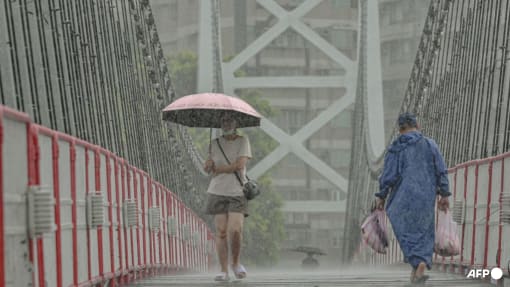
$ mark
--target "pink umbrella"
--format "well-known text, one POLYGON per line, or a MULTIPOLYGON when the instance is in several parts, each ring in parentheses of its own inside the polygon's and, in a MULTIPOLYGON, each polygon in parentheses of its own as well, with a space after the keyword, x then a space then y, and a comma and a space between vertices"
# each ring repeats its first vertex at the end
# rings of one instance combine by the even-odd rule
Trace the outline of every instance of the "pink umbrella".
POLYGON ((191 127, 220 128, 221 124, 220 118, 227 113, 237 120, 238 127, 248 127, 259 126, 261 117, 255 109, 247 103, 240 99, 222 94, 214 93, 200 93, 186 96, 178 99, 166 107, 163 111, 163 120, 167 120, 187 126, 191 127))

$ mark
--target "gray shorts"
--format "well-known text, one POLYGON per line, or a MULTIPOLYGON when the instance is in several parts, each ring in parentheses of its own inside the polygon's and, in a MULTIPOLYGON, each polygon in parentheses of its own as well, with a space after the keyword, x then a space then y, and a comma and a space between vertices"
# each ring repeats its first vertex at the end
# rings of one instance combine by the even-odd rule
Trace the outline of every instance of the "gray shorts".
POLYGON ((245 196, 224 196, 212 194, 208 194, 207 202, 206 207, 206 213, 211 215, 222 214, 226 214, 232 212, 243 213, 247 218, 248 214, 248 202, 245 196))

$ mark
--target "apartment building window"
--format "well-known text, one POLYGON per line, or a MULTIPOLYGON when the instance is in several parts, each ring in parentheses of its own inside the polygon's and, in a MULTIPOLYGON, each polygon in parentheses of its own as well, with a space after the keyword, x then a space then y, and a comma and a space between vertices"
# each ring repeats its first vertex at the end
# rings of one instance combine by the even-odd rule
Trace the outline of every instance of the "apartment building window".
POLYGON ((293 193, 296 195, 292 198, 295 200, 302 200, 302 201, 306 200, 310 200, 310 191, 308 190, 297 190, 293 193))
MULTIPOLYGON (((259 67, 263 72, 262 74, 266 76, 280 76, 284 75, 289 76, 300 76, 303 74, 300 69, 298 69, 294 67, 259 67)), ((281 59, 284 57, 282 56, 278 57, 276 55, 272 57, 275 59, 281 59)))
POLYGON ((303 200, 303 191, 299 189, 295 189, 297 190, 294 190, 290 198, 292 199, 290 200, 296 201, 303 200))
POLYGON ((285 110, 284 113, 286 118, 286 122, 287 122, 289 126, 296 126, 300 124, 301 119, 300 115, 300 111, 296 110, 285 110))
POLYGON ((331 246, 330 241, 330 234, 329 230, 318 230, 316 231, 317 241, 317 245, 327 248, 331 246))
POLYGON ((330 75, 330 69, 317 69, 316 74, 322 76, 326 76, 330 75))
POLYGON ((311 232, 308 230, 296 230, 296 237, 297 241, 303 244, 309 244, 309 243, 311 240, 311 232))
POLYGON ((354 49, 357 43, 357 36, 356 31, 349 30, 343 29, 331 29, 330 33, 329 34, 331 39, 331 43, 336 47, 342 50, 349 50, 354 49))
POLYGON ((305 41, 301 35, 296 32, 292 30, 287 30, 287 31, 278 36, 278 37, 271 42, 270 46, 276 47, 287 48, 304 48, 305 42, 305 41))
POLYGON ((396 5, 399 3, 395 4, 394 4, 392 9, 388 12, 390 12, 390 23, 395 24, 393 23, 398 23, 403 21, 403 6, 401 5, 396 5))
POLYGON ((295 7, 296 7, 300 5, 305 1, 303 0, 290 0, 288 4, 290 5, 288 6, 295 7))
POLYGON ((294 223, 297 224, 307 224, 308 222, 308 217, 306 213, 294 213, 294 223))
POLYGON ((289 36, 289 45, 290 47, 299 48, 303 48, 305 45, 305 41, 307 44, 307 40, 304 39, 301 35, 296 32, 292 30, 288 30, 287 35, 288 38, 289 36))
POLYGON ((360 0, 349 0, 351 1, 345 0, 334 0, 333 3, 334 7, 337 8, 351 8, 356 9, 358 6, 358 1, 360 0))
POLYGON ((247 36, 246 36, 248 44, 255 40, 258 36, 257 32, 257 28, 256 26, 248 25, 247 27, 246 25, 246 30, 247 36))
POLYGON ((286 35, 284 34, 281 35, 271 42, 270 46, 275 47, 288 47, 289 45, 288 38, 284 36, 286 35))
MULTIPOLYGON (((384 100, 387 102, 390 99, 394 99, 398 104, 401 99, 397 98, 395 98, 395 95, 398 95, 402 93, 407 87, 408 82, 405 80, 388 80, 383 83, 383 90, 384 94, 390 96, 390 98, 384 100)), ((388 108, 391 108, 391 105, 389 105, 388 108)))
POLYGON ((304 111, 293 109, 282 109, 280 114, 281 116, 281 127, 284 128, 286 127, 288 131, 292 134, 296 132, 296 131, 300 129, 305 120, 304 115, 305 117, 305 115, 304 111))
POLYGON ((380 9, 380 21, 383 26, 389 25, 390 24, 390 20, 388 12, 390 4, 381 4, 380 9))
POLYGON ((331 157, 330 159, 332 167, 337 168, 344 167, 348 167, 350 162, 350 157, 351 155, 349 150, 346 150, 336 149, 331 152, 331 157))
POLYGON ((282 193, 281 193, 284 200, 293 200, 293 197, 295 197, 295 192, 291 190, 286 190, 288 191, 282 191, 282 193))
POLYGON ((317 200, 326 200, 328 201, 332 199, 330 190, 321 188, 317 190, 317 200))
POLYGON ((285 220, 286 224, 308 224, 309 222, 308 218, 309 218, 307 213, 294 212, 290 212, 285 214, 285 220))
POLYGON ((310 216, 310 221, 312 229, 321 231, 330 229, 332 225, 331 222, 332 218, 331 215, 327 214, 314 214, 310 216))
POLYGON ((381 20, 382 25, 389 25, 394 24, 401 23, 408 18, 413 18, 414 11, 410 11, 408 2, 412 2, 415 0, 408 0, 399 2, 391 3, 387 3, 382 6, 380 14, 381 20))
POLYGON ((321 150, 319 153, 319 158, 323 161, 327 163, 330 163, 330 151, 328 150, 321 150))
MULTIPOLYGON (((331 122, 331 127, 338 128, 336 127, 346 128, 350 128, 352 125, 352 112, 350 111, 344 111, 334 118, 331 122)), ((383 46, 384 48, 384 43, 383 46)))
POLYGON ((295 154, 291 153, 289 155, 285 157, 285 165, 289 167, 302 167, 304 163, 302 159, 296 156, 295 154))
POLYGON ((285 223, 288 224, 293 224, 294 222, 294 218, 293 213, 284 213, 285 219, 285 223))
POLYGON ((381 56, 384 67, 390 65, 397 63, 407 63, 414 56, 414 52, 411 48, 412 44, 412 40, 402 39, 394 40, 382 43, 381 48, 381 56))
MULTIPOLYGON (((421 10, 418 4, 418 0, 413 0, 409 1, 405 1, 401 4, 403 12, 403 21, 407 23, 412 22, 417 20, 417 16, 424 12, 424 10, 421 10)), ((419 1, 422 2, 424 1, 419 1)))

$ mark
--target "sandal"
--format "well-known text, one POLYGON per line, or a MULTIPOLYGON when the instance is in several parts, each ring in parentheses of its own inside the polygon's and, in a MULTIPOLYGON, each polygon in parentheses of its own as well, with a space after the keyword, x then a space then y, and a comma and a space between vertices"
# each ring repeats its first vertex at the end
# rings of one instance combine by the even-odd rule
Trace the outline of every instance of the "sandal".
POLYGON ((238 279, 242 279, 246 277, 247 276, 247 272, 244 266, 240 264, 236 267, 232 267, 236 278, 238 279))
POLYGON ((410 282, 413 283, 416 277, 416 269, 413 269, 411 273, 410 282))
POLYGON ((413 269, 414 273, 413 271, 414 278, 412 279, 412 283, 421 285, 425 283, 425 281, 429 279, 429 276, 424 274, 425 268, 426 270, 426 265, 424 262, 420 262, 416 269, 413 269), (418 274, 421 274, 421 276, 418 276, 418 274))
POLYGON ((214 281, 229 281, 229 277, 227 272, 221 272, 214 277, 214 281))
POLYGON ((423 275, 420 277, 415 277, 412 283, 418 285, 422 285, 429 279, 429 275, 423 275))

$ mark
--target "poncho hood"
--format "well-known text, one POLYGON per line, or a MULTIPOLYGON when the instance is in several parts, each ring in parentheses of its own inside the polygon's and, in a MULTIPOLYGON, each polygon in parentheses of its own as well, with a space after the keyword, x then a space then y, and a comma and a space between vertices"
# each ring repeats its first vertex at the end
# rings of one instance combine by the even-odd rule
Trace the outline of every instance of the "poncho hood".
POLYGON ((413 131, 400 135, 397 139, 396 138, 388 149, 389 152, 398 152, 403 150, 407 148, 408 146, 413 145, 424 137, 423 136, 419 131, 413 131))

